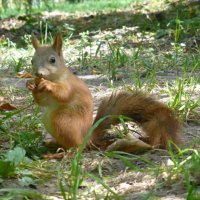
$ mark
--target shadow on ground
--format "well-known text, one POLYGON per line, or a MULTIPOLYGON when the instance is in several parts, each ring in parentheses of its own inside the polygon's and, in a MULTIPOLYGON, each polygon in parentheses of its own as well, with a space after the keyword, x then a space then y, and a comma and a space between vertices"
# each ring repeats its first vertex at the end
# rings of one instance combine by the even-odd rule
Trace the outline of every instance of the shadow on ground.
POLYGON ((178 18, 180 21, 182 27, 183 25, 181 37, 190 37, 200 35, 199 27, 200 25, 200 19, 199 12, 200 6, 197 1, 191 1, 187 4, 180 1, 181 2, 171 3, 168 7, 168 9, 160 12, 148 12, 142 13, 141 6, 132 6, 132 8, 128 10, 111 12, 107 13, 101 13, 84 15, 66 15, 61 13, 54 15, 48 15, 36 14, 9 18, 7 19, 0 20, 2 28, 0 30, 0 40, 3 36, 16 43, 18 48, 27 46, 24 42, 23 35, 29 34, 33 31, 40 36, 45 32, 46 26, 49 33, 53 35, 58 32, 62 32, 65 37, 69 32, 69 27, 74 29, 74 37, 79 37, 79 33, 87 31, 94 35, 100 30, 102 31, 107 30, 111 31, 117 29, 124 27, 133 27, 137 26, 140 32, 156 32, 157 30, 170 29, 175 30, 177 27, 176 19, 178 18))

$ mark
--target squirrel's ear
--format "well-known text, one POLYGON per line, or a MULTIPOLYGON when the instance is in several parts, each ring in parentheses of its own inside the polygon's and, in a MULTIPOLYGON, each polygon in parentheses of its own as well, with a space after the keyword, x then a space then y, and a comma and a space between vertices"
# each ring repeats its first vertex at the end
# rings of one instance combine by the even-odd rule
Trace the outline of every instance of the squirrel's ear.
POLYGON ((61 55, 62 49, 62 35, 59 33, 58 33, 55 38, 54 42, 52 46, 54 50, 59 54, 57 55, 61 55))
POLYGON ((31 40, 32 42, 33 47, 36 49, 40 47, 40 44, 36 37, 32 34, 31 40))

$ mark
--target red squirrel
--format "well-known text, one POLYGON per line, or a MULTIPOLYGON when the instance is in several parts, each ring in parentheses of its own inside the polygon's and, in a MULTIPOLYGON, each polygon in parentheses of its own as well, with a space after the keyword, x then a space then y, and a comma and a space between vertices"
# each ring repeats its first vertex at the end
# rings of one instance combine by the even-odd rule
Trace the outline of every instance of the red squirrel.
MULTIPOLYGON (((162 103, 157 101, 153 98, 138 91, 122 91, 117 93, 113 93, 110 97, 106 97, 100 104, 96 117, 93 123, 93 103, 92 96, 87 85, 70 71, 65 65, 62 52, 62 38, 59 33, 55 38, 53 45, 46 46, 42 46, 36 38, 35 36, 32 36, 32 44, 35 49, 35 53, 32 59, 33 72, 35 76, 35 79, 27 82, 27 88, 31 90, 35 101, 39 106, 44 107, 44 114, 42 120, 46 129, 55 139, 58 145, 66 149, 73 147, 77 147, 82 143, 85 136, 93 124, 101 118, 108 115, 123 115, 128 117, 139 125, 146 134, 150 145, 157 148, 167 148, 167 141, 170 140, 177 144, 180 142, 180 124, 178 119, 172 110, 162 103)), ((109 117, 98 126, 94 131, 89 142, 95 145, 93 146, 106 148, 107 144, 103 139, 107 129, 121 121, 116 118, 109 117)))

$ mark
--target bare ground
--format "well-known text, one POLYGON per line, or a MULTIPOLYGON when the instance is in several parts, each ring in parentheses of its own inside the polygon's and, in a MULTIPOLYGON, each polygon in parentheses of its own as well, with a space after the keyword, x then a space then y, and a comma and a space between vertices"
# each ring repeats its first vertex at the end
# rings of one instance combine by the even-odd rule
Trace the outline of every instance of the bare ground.
MULTIPOLYGON (((98 176, 103 177, 105 182, 112 190, 118 194, 126 195, 121 199, 149 199, 153 199, 172 200, 170 199, 179 200, 186 199, 187 193, 184 177, 180 175, 169 177, 166 169, 170 169, 171 163, 168 151, 151 151, 140 155, 136 155, 131 160, 131 166, 127 165, 122 159, 103 156, 101 152, 93 151, 91 152, 84 152, 81 163, 84 173, 90 172, 98 176), (150 160, 151 162, 163 167, 166 170, 148 170, 147 163, 141 161, 141 158, 150 160)), ((132 22, 132 17, 138 13, 129 11, 110 14, 105 13, 95 18, 93 14, 89 15, 66 16, 64 15, 50 15, 44 19, 50 19, 53 27, 58 21, 55 19, 59 19, 62 26, 65 22, 75 24, 77 31, 71 44, 75 46, 80 38, 77 33, 90 29, 92 37, 96 40, 106 35, 113 36, 119 33, 124 37, 130 34, 138 32, 138 27, 130 28, 126 30, 120 26, 124 25, 129 26, 132 22), (98 34, 98 23, 103 20, 105 22, 102 26, 103 31, 98 34), (113 24, 113 18, 117 17, 113 24)), ((6 180, 0 184, 0 188, 25 188, 40 192, 44 194, 50 195, 52 199, 62 199, 58 182, 58 176, 59 168, 65 168, 63 176, 67 177, 68 170, 71 162, 71 158, 66 156, 62 161, 41 159, 32 169, 37 182, 26 186, 20 185, 18 181, 19 177, 14 177, 6 180)), ((91 65, 88 70, 81 69, 72 67, 72 70, 80 76, 88 85, 93 96, 95 105, 94 116, 101 98, 109 95, 114 91, 118 90, 129 85, 133 86, 133 80, 126 73, 121 75, 118 81, 114 81, 114 86, 112 86, 106 75, 92 73, 91 65)), ((25 83, 27 79, 17 78, 13 74, 6 70, 1 72, 0 81, 0 103, 9 102, 15 105, 18 109, 23 107, 31 102, 32 98, 25 88, 25 83)), ((2 39, 7 36, 11 41, 16 42, 18 39, 23 40, 20 36, 30 32, 33 27, 34 23, 38 20, 37 16, 33 16, 33 22, 30 26, 21 18, 16 20, 16 18, 11 18, 7 20, 2 20, 0 34, 2 39), (14 33, 9 30, 17 27, 14 33)), ((99 182, 87 177, 83 182, 79 190, 80 199, 94 199, 96 193, 96 199, 101 199, 105 198, 107 191, 99 182)), ((187 123, 183 122, 182 137, 183 135, 184 146, 189 145, 190 148, 199 149, 200 127, 199 121, 193 121, 187 123)), ((175 80, 177 76, 177 72, 175 73, 167 68, 157 74, 156 78, 161 83, 162 87, 157 87, 151 92, 155 97, 164 102, 168 102, 169 96, 161 94, 160 90, 163 90, 163 82, 175 80)), ((150 19, 148 27, 144 27, 148 30, 155 21, 159 20, 158 18, 166 18, 174 9, 159 13, 152 12, 150 15, 142 14, 138 17, 144 20, 150 19)), ((1 135, 0 142, 1 152, 4 152, 11 147, 8 138, 1 135)), ((137 41, 131 39, 125 44, 130 48, 137 47, 140 42, 146 47, 154 42, 137 41)), ((162 45, 162 40, 160 40, 159 48, 167 50, 170 45, 165 41, 162 45)), ((199 98, 200 91, 200 87, 198 84, 192 98, 199 98)), ((10 130, 9 134, 15 134, 20 127, 6 127, 10 130)), ((5 52, 0 59, 4 65, 3 61, 13 53, 5 52)), ((30 115, 35 110, 34 106, 25 110, 25 115, 30 115)), ((186 44, 186 49, 193 45, 191 37, 186 44)), ((65 53, 66 57, 71 49, 68 49, 65 53)), ((75 56, 69 59, 76 60, 75 56)), ((109 199, 117 199, 114 196, 109 199)), ((136 21, 135 26, 140 24, 136 21)), ((18 119, 14 116, 13 121, 18 119)), ((182 76, 181 71, 178 75, 182 76)), ((9 65, 5 62, 5 66, 9 65)), ((39 129, 44 132, 44 129, 39 129)), ((17 46, 20 47, 21 43, 17 46)), ((64 30, 64 33, 68 31, 64 30)))
MULTIPOLYGON (((167 181, 167 174, 160 172, 155 173, 155 171, 145 172, 138 170, 135 171, 128 167, 122 160, 114 158, 107 158, 103 156, 98 152, 94 151, 90 152, 85 152, 83 155, 82 166, 84 171, 93 173, 97 175, 99 174, 99 166, 101 166, 101 170, 102 176, 106 177, 105 181, 110 187, 114 191, 118 194, 128 195, 123 197, 123 199, 144 199, 150 194, 155 197, 159 197, 164 200, 168 200, 172 199, 181 200, 186 198, 186 191, 185 184, 182 177, 176 177, 174 181, 173 179, 167 181)), ((105 76, 95 75, 88 75, 79 77, 87 82, 94 98, 95 105, 98 105, 101 98, 111 94, 112 90, 109 86, 106 80, 105 76)), ((40 191, 41 193, 50 195, 54 199, 62 199, 59 194, 59 190, 56 175, 55 177, 49 178, 44 182, 40 181, 36 184, 27 188, 34 187, 33 191, 40 191)), ((80 191, 81 196, 80 199, 92 199, 91 194, 95 191, 100 193, 100 196, 108 191, 99 183, 91 179, 87 178, 81 185, 80 191)), ((200 137, 200 125, 197 123, 187 124, 183 123, 183 136, 185 143, 189 143, 200 137)), ((27 93, 25 87, 25 83, 27 79, 9 78, 1 78, 1 85, 5 91, 8 85, 15 91, 21 90, 23 93, 27 93)), ((168 153, 165 151, 153 151, 140 155, 147 158, 160 165, 167 166, 170 158, 168 153)), ((1 188, 10 187, 16 188, 21 187, 16 180, 6 180, 1 186, 1 188)), ((24 103, 24 97, 19 94, 13 95, 13 103, 17 106, 21 107, 24 103)), ((137 159, 132 161, 138 168, 145 169, 146 164, 137 159)), ((70 158, 65 158, 66 162, 70 162, 70 158)), ((61 162, 52 160, 50 163, 61 162)), ((6 148, 6 143, 4 143, 2 148, 6 148)), ((116 87, 115 91, 121 88, 120 87, 116 87)), ((119 80, 119 86, 122 85, 119 80)), ((6 99, 6 95, 2 98, 6 99)), ((191 145, 195 147, 195 144, 191 145)))

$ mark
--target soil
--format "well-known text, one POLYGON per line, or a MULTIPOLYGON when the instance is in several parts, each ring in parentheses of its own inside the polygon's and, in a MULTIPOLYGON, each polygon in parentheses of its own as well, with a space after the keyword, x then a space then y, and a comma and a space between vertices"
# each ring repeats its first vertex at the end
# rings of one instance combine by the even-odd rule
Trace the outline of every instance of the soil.
MULTIPOLYGON (((169 152, 162 150, 159 151, 154 150, 138 155, 133 155, 130 166, 121 159, 107 157, 102 155, 103 152, 95 151, 88 151, 84 152, 81 164, 84 173, 91 173, 97 176, 104 177, 104 181, 115 193, 123 195, 122 199, 130 200, 149 199, 173 200, 181 200, 186 199, 187 194, 184 177, 178 175, 174 177, 168 177, 169 174, 165 171, 146 170, 147 163, 143 162, 140 158, 152 160, 151 162, 167 168, 171 165, 169 152)), ((52 27, 60 20, 61 24, 67 22, 73 24, 78 27, 73 40, 80 39, 78 33, 88 29, 91 30, 91 36, 97 39, 102 37, 107 34, 115 35, 119 32, 124 38, 128 32, 136 32, 139 28, 127 29, 121 28, 121 24, 130 25, 132 17, 138 12, 126 12, 119 12, 116 16, 120 19, 119 24, 115 18, 113 26, 109 27, 116 13, 109 14, 105 13, 95 18, 93 14, 72 16, 73 15, 63 15, 56 13, 46 16, 27 16, 32 21, 31 25, 22 17, 18 19, 14 17, 7 19, 1 21, 0 40, 8 38, 15 43, 18 39, 23 40, 21 36, 29 34, 33 24, 40 18, 43 20, 50 20, 52 27), (109 17, 109 20, 102 24, 103 31, 96 35, 98 28, 98 21, 104 20, 109 17), (12 32, 15 27, 15 32, 12 32)), ((96 74, 89 68, 84 71, 77 66, 70 66, 72 71, 87 83, 92 94, 95 106, 94 111, 94 117, 98 106, 102 98, 109 95, 114 91, 120 90, 127 85, 132 86, 133 80, 126 73, 121 75, 118 80, 114 81, 114 86, 112 87, 107 75, 98 73, 96 74)), ((4 69, 0 76, 0 103, 8 102, 15 105, 17 108, 21 108, 32 101, 32 96, 26 91, 25 84, 28 78, 18 78, 4 69)), ((51 174, 45 179, 26 186, 19 185, 18 176, 11 179, 7 179, 2 183, 0 183, 0 188, 24 188, 50 195, 52 199, 63 199, 60 194, 60 189, 58 183, 58 176, 51 174)), ((87 177, 82 183, 79 189, 79 199, 94 199, 95 194, 97 199, 104 199, 108 191, 96 180, 87 177)), ((198 120, 187 121, 182 123, 182 129, 183 147, 189 146, 191 148, 199 148, 199 143, 193 141, 200 139, 200 124, 198 120)), ((167 80, 172 83, 176 79, 177 73, 167 69, 157 73, 156 78, 161 84, 167 80)), ((70 165, 71 159, 66 157, 62 161, 56 160, 41 160, 41 165, 48 163, 54 167, 58 167, 64 162, 70 165)), ((165 102, 169 101, 169 96, 165 95, 160 95, 161 88, 157 88, 151 93, 159 100, 165 102)), ((9 141, 5 140, 4 137, 0 137, 0 142, 1 152, 5 152, 9 147, 9 141)), ((150 16, 143 14, 139 17, 149 18, 155 22, 157 15, 151 12, 150 16)), ((199 84, 193 94, 193 98, 199 98, 200 90, 199 84)), ((18 42, 16 48, 20 48, 27 45, 23 42, 18 42)), ((130 47, 136 47, 138 43, 130 42, 126 44, 130 47)), ((36 168, 34 173, 39 177, 40 167, 36 168)), ((8 56, 6 52, 0 59, 1 61, 8 56)), ((30 107, 26 112, 31 115, 32 110, 30 107)), ((144 45, 148 46, 148 42, 142 41, 144 45)), ((109 199, 115 199, 118 197, 114 196, 109 199)), ((67 50, 63 53, 67 56, 67 50)), ((181 72, 177 75, 182 76, 181 72)), ((165 16, 166 12, 161 14, 165 16)))

